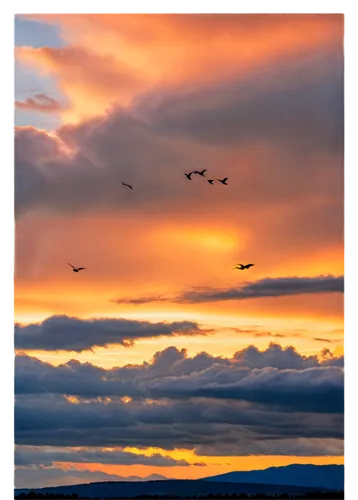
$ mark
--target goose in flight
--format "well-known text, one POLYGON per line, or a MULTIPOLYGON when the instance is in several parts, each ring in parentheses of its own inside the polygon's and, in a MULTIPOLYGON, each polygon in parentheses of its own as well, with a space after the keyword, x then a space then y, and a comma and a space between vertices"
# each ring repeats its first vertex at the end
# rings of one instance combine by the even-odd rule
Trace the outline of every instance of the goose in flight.
POLYGON ((225 185, 227 185, 227 182, 228 178, 223 178, 225 179, 220 180, 222 179, 217 179, 218 181, 225 185))
POLYGON ((122 181, 122 185, 123 185, 130 188, 132 191, 132 186, 123 182, 122 181))
POLYGON ((73 272, 80 272, 78 271, 83 270, 86 269, 81 267, 77 268, 72 265, 72 264, 68 263, 73 269, 73 272))
POLYGON ((253 264, 249 264, 245 265, 241 264, 237 264, 233 269, 244 270, 244 269, 248 269, 253 266, 255 265, 253 264))
POLYGON ((195 172, 190 172, 189 174, 185 173, 184 175, 190 180, 192 180, 191 177, 191 175, 195 172))
POLYGON ((205 169, 201 171, 194 171, 194 174, 197 174, 201 176, 205 177, 205 173, 207 170, 205 169))
POLYGON ((210 179, 206 181, 209 182, 212 186, 214 182, 214 180, 210 179))

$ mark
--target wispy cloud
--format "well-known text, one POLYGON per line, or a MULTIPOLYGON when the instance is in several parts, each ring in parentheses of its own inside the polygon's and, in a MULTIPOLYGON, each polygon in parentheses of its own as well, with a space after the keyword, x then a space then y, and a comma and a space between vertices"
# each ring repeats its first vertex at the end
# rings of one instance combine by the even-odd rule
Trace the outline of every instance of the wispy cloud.
POLYGON ((275 334, 268 332, 260 332, 253 335, 256 337, 267 337, 280 338, 284 338, 287 336, 283 334, 275 334))
MULTIPOLYGON (((242 285, 237 287, 217 289, 208 287, 196 288, 183 292, 177 296, 171 297, 159 296, 155 294, 137 298, 122 298, 114 299, 111 301, 120 304, 133 304, 137 305, 154 302, 200 303, 203 302, 213 302, 227 300, 238 300, 258 298, 278 297, 283 296, 322 293, 343 293, 344 289, 344 276, 328 276, 306 277, 290 277, 266 278, 253 282, 246 282, 242 285)), ((279 334, 267 334, 267 336, 274 336, 279 337, 279 334)), ((262 333, 256 336, 263 336, 262 333)))
POLYGON ((137 298, 125 298, 113 299, 110 301, 119 304, 123 304, 140 305, 148 303, 159 302, 168 302, 170 299, 167 297, 160 295, 148 295, 150 296, 146 296, 137 298))
POLYGON ((343 293, 344 289, 344 276, 329 276, 307 277, 294 277, 266 278, 253 282, 247 282, 241 286, 224 289, 200 288, 185 292, 176 297, 175 301, 181 303, 190 303, 211 302, 227 300, 236 300, 258 298, 276 297, 294 295, 321 293, 332 293, 336 292, 343 293))
POLYGON ((60 111, 62 107, 59 102, 55 99, 50 97, 44 93, 37 93, 33 97, 29 97, 23 101, 15 101, 15 107, 22 110, 37 111, 41 112, 52 113, 60 111))

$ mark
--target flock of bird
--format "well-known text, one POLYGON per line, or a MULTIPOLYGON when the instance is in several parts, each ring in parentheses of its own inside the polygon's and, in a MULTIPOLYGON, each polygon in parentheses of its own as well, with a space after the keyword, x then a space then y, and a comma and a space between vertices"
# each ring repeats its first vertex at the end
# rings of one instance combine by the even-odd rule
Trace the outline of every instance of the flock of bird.
MULTIPOLYGON (((205 174, 208 171, 205 169, 201 171, 193 171, 189 173, 184 173, 188 180, 192 180, 191 176, 194 175, 198 175, 202 177, 206 177, 205 174)), ((222 179, 206 179, 209 184, 213 185, 215 181, 222 183, 223 185, 227 185, 228 178, 226 177, 222 179)), ((242 270, 248 269, 253 266, 255 265, 253 264, 247 264, 245 265, 240 263, 233 267, 233 269, 242 270)), ((86 268, 81 267, 75 268, 72 264, 68 263, 73 269, 71 270, 74 272, 78 272, 85 269, 86 268)), ((134 188, 129 184, 125 183, 121 181, 123 186, 127 187, 132 190, 134 188)))
MULTIPOLYGON (((205 169, 201 171, 194 171, 187 174, 188 173, 183 174, 189 179, 187 180, 192 180, 191 177, 194 174, 201 175, 199 176, 205 177, 205 173, 207 170, 205 169)), ((207 179, 207 182, 211 184, 212 186, 215 181, 215 180, 222 183, 222 184, 227 185, 227 182, 228 178, 226 177, 223 179, 207 179)))

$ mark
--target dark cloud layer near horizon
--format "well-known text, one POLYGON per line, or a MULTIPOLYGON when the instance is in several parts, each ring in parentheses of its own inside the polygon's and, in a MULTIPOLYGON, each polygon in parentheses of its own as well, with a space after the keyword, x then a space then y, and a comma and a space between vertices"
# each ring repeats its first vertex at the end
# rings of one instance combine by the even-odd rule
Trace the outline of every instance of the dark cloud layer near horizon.
POLYGON ((183 466, 187 466, 190 464, 185 460, 176 460, 168 456, 164 456, 157 453, 150 456, 142 454, 137 454, 121 450, 107 450, 99 448, 90 448, 86 449, 80 448, 51 447, 15 446, 15 466, 19 466, 24 467, 32 465, 39 465, 48 467, 60 462, 81 463, 98 463, 114 465, 143 465, 160 467, 183 466))
POLYGON ((19 350, 62 350, 80 352, 100 346, 104 347, 113 344, 120 344, 127 347, 132 346, 137 339, 144 338, 150 338, 162 336, 189 335, 205 335, 205 331, 201 330, 197 323, 187 321, 167 323, 163 322, 157 323, 122 319, 108 318, 81 319, 63 315, 59 316, 52 316, 39 323, 25 325, 15 324, 15 348, 19 350))
MULTIPOLYGON (((178 448, 195 449, 201 446, 220 444, 232 444, 237 446, 237 455, 241 456, 240 444, 243 440, 246 444, 246 454, 259 454, 256 442, 262 439, 274 439, 278 444, 285 439, 343 439, 343 416, 342 407, 337 410, 326 403, 324 413, 316 403, 301 405, 301 411, 295 411, 293 405, 288 409, 287 405, 277 403, 276 407, 265 404, 264 400, 260 403, 251 403, 244 401, 200 397, 189 400, 135 401, 128 403, 121 401, 104 402, 96 399, 82 400, 74 403, 61 396, 25 395, 17 398, 15 413, 15 439, 17 444, 41 446, 80 446, 125 447, 129 446, 138 448, 155 447, 171 450, 178 448)), ((304 395, 302 390, 296 399, 312 397, 308 390, 304 395)), ((290 455, 292 450, 286 450, 281 446, 281 455, 290 455)))
POLYGON ((226 300, 239 300, 256 298, 279 297, 293 295, 320 293, 344 293, 344 276, 338 276, 326 275, 328 276, 304 277, 300 277, 294 276, 290 277, 266 278, 253 282, 245 282, 240 286, 226 289, 200 288, 183 292, 175 297, 166 297, 154 295, 150 295, 133 299, 129 298, 123 298, 113 299, 112 301, 119 304, 131 304, 138 305, 148 303, 165 301, 183 303, 193 303, 212 302, 226 300))
POLYGON ((277 454, 289 455, 298 443, 297 454, 308 455, 340 454, 343 435, 343 358, 326 354, 322 357, 301 355, 292 347, 283 348, 272 343, 264 352, 251 345, 237 352, 232 359, 212 356, 204 352, 190 358, 185 351, 171 347, 156 353, 151 362, 106 370, 87 363, 72 361, 56 367, 32 357, 21 355, 16 357, 16 386, 15 431, 17 444, 37 446, 158 447, 165 449, 186 448, 210 454, 217 448, 217 454, 247 455, 264 453, 271 449, 277 454))

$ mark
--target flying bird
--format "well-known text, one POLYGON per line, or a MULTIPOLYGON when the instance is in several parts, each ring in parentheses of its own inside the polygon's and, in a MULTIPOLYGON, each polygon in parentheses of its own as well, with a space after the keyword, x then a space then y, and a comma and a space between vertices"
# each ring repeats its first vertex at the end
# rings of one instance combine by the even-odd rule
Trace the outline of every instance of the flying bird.
POLYGON ((245 265, 241 264, 237 264, 233 269, 244 270, 244 269, 248 269, 253 266, 255 265, 253 264, 249 264, 245 265))
POLYGON ((83 270, 86 269, 81 267, 77 268, 72 265, 72 264, 68 263, 73 269, 73 272, 80 272, 78 271, 83 270))
POLYGON ((212 186, 214 182, 214 180, 210 179, 206 181, 209 182, 212 186))
POLYGON ((123 185, 130 188, 132 191, 132 186, 123 182, 122 183, 123 185))
POLYGON ((195 172, 192 172, 188 174, 187 173, 183 174, 190 180, 193 180, 191 179, 191 175, 195 172))
POLYGON ((225 182, 229 179, 227 178, 223 178, 225 179, 220 180, 222 179, 217 179, 218 181, 225 185, 227 185, 227 182, 225 182))
POLYGON ((205 177, 205 173, 207 170, 205 169, 201 171, 194 171, 194 174, 197 174, 202 176, 205 177))

